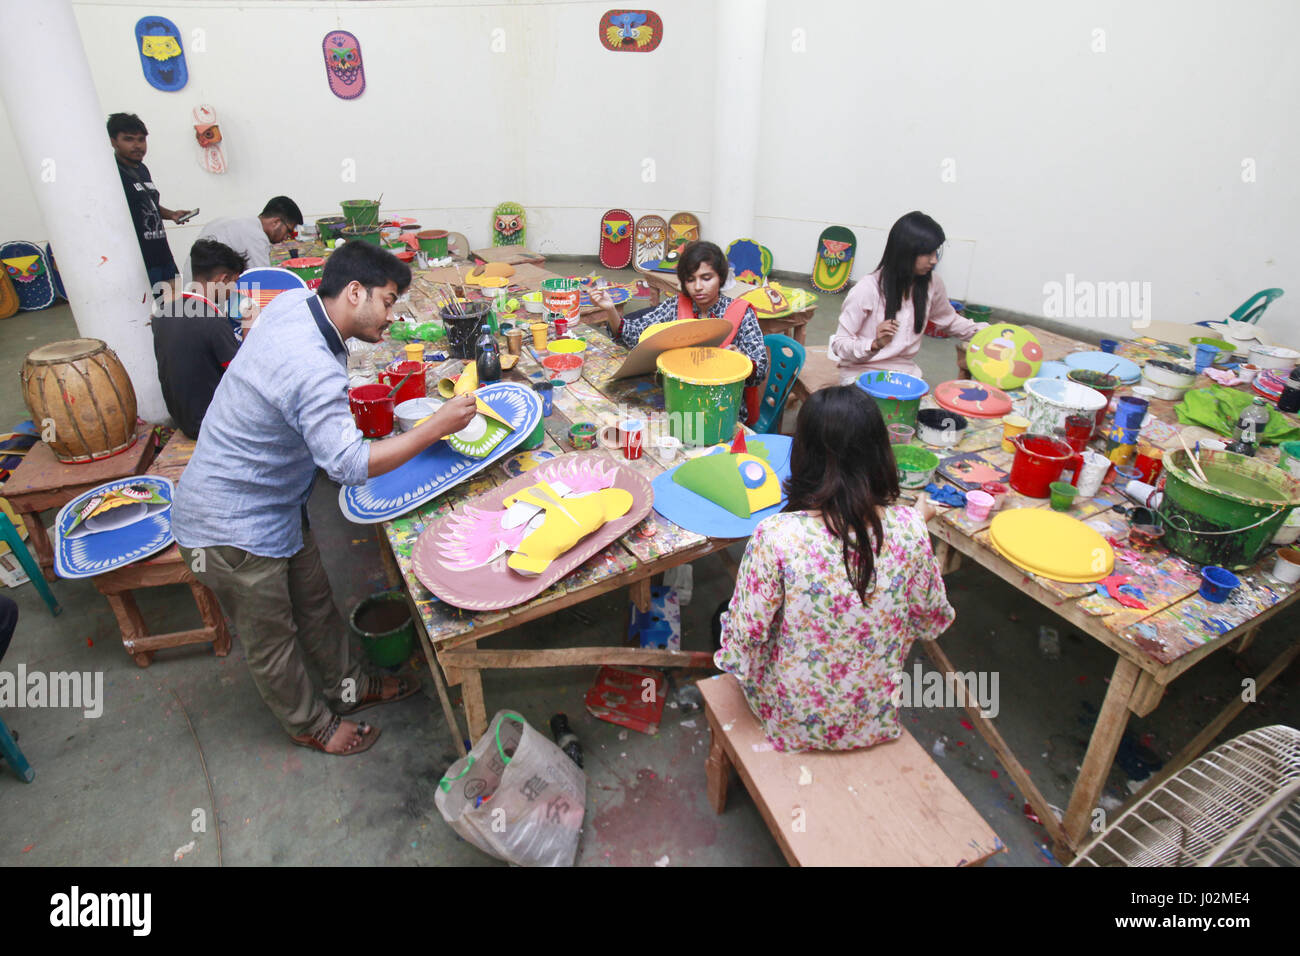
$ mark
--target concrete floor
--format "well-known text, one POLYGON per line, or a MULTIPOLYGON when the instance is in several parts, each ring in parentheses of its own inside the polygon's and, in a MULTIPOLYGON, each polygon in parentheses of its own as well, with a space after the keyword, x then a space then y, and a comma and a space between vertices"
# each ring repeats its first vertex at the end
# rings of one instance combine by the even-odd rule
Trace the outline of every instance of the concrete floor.
MULTIPOLYGON (((29 786, 0 766, 0 865, 214 865, 218 862, 249 865, 498 865, 452 833, 433 805, 437 781, 454 758, 453 741, 432 692, 367 713, 384 735, 372 751, 343 760, 292 747, 260 700, 244 665, 238 637, 229 658, 218 659, 199 647, 159 653, 150 669, 139 669, 123 651, 115 621, 91 581, 61 581, 53 585, 65 612, 52 619, 30 585, 8 592, 21 606, 21 620, 3 670, 102 672, 106 699, 102 717, 87 720, 78 709, 7 709, 2 714, 38 774, 29 786), (200 758, 212 779, 210 797, 200 758)), ((587 716, 582 702, 595 668, 487 672, 484 682, 489 712, 509 706, 542 731, 555 711, 565 711, 586 752, 588 812, 578 862, 583 865, 648 865, 667 856, 670 865, 781 865, 782 858, 742 785, 733 785, 726 813, 715 816, 705 800, 704 763, 708 736, 702 714, 685 715, 670 704, 657 737, 629 732, 587 716)), ((947 580, 958 618, 942 643, 957 666, 1000 673, 1000 730, 1052 803, 1064 807, 1114 663, 1114 655, 996 577, 969 563, 947 580), (1044 659, 1036 643, 1040 624, 1061 631, 1061 659, 1044 659)), ((1258 673, 1300 623, 1296 609, 1270 620, 1243 659, 1219 652, 1177 680, 1156 713, 1132 721, 1103 800, 1115 806, 1155 762, 1173 755, 1240 687, 1243 676, 1258 673)), ((1007 848, 988 865, 1056 865, 1044 846, 1044 830, 1022 813, 1023 800, 960 710, 908 708, 905 723, 994 829, 1007 848)), ((347 524, 336 509, 336 490, 322 479, 310 507, 341 613, 384 584, 373 528, 347 524)), ((34 346, 77 335, 69 309, 61 306, 0 321, 0 430, 27 418, 18 387, 22 358, 34 346)), ((554 647, 557 630, 576 643, 615 643, 626 627, 628 598, 616 593, 488 641, 491 647, 554 647)), ((696 563, 693 602, 684 609, 684 648, 708 648, 710 614, 731 588, 720 561, 715 556, 696 563)), ((1275 722, 1300 726, 1300 668, 1291 668, 1220 739, 1275 722)), ((178 586, 147 590, 138 596, 146 620, 156 632, 195 627, 199 620, 187 590, 178 586)), ((927 339, 919 362, 932 382, 953 376, 952 344, 927 339)), ((824 297, 807 338, 823 345, 834 327, 842 296, 824 297)))

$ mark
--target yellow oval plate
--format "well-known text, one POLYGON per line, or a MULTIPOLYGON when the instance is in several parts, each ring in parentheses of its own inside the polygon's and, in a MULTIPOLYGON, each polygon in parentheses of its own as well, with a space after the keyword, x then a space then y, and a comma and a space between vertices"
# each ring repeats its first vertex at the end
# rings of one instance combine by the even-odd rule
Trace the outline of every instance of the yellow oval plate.
POLYGON ((1114 553, 1112 547, 1101 534, 1081 521, 1066 514, 1046 509, 1021 508, 1000 512, 994 518, 989 529, 989 540, 1001 555, 1020 568, 1053 580, 1070 583, 1087 583, 1099 581, 1110 575, 1114 566, 1114 553))

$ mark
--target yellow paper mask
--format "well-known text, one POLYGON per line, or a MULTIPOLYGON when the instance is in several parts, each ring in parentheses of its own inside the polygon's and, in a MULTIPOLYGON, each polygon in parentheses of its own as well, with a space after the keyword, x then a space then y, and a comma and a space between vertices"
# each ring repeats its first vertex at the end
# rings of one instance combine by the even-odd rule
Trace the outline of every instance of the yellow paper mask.
POLYGON ((541 526, 525 536, 506 563, 511 569, 530 574, 541 574, 554 561, 588 535, 596 531, 606 523, 627 514, 633 503, 633 497, 628 491, 616 488, 605 489, 578 497, 562 498, 549 483, 539 483, 505 499, 502 504, 507 509, 518 503, 536 506, 544 512, 545 518, 541 526))

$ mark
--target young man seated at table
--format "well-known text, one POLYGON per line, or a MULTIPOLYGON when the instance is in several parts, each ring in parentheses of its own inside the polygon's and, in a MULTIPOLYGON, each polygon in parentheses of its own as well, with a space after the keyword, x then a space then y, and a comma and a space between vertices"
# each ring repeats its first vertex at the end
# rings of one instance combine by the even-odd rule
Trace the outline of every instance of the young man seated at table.
POLYGON ((253 679, 269 709, 296 744, 338 755, 358 754, 373 745, 380 731, 340 717, 418 693, 418 681, 367 676, 353 653, 305 514, 318 466, 334 481, 355 486, 397 468, 445 436, 466 427, 476 412, 472 393, 447 401, 435 414, 406 433, 367 442, 349 413, 345 342, 349 337, 377 344, 393 320, 391 306, 412 281, 410 269, 383 248, 354 241, 334 253, 327 262, 319 289, 284 291, 262 312, 256 333, 248 337, 224 375, 210 405, 192 457, 177 488, 172 510, 172 528, 185 560, 200 581, 213 590, 238 632, 253 679), (319 692, 306 668, 310 661, 324 685, 319 692))
POLYGON ((160 303, 155 309, 152 325, 159 379, 168 412, 186 436, 195 440, 198 436, 203 418, 226 368, 234 358, 240 343, 226 314, 230 296, 234 295, 235 282, 246 267, 246 258, 224 244, 209 240, 200 240, 194 244, 190 254, 196 276, 180 299, 160 303))
MULTIPOLYGON (((304 222, 300 207, 287 196, 277 196, 269 200, 259 216, 219 218, 208 223, 201 231, 198 240, 216 240, 240 252, 247 260, 247 268, 264 268, 270 265, 271 245, 292 238, 297 227, 304 222)), ((184 282, 187 287, 192 277, 191 264, 187 260, 184 272, 184 282)))

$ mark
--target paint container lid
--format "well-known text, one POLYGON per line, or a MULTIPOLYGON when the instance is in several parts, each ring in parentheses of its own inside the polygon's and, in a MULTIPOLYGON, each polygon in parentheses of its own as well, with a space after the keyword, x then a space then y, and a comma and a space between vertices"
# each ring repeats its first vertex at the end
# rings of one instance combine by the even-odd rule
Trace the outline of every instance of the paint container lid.
POLYGON ((657 357, 657 365, 660 372, 686 384, 706 386, 727 385, 742 381, 753 373, 753 363, 747 356, 733 351, 709 347, 693 347, 668 350, 657 357))

